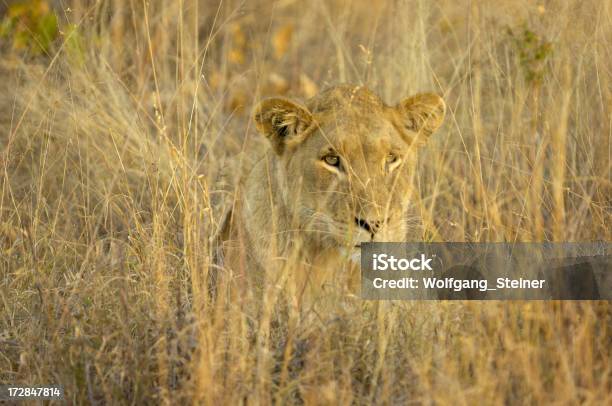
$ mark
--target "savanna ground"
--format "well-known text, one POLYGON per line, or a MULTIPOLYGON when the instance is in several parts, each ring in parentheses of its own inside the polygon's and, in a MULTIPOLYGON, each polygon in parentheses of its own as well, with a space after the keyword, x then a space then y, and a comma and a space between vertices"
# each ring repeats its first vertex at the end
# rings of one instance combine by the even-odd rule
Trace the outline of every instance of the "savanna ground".
POLYGON ((445 125, 421 152, 417 174, 422 231, 413 240, 444 241, 611 241, 611 222, 612 3, 593 0, 543 1, 275 1, 103 0, 0 2, 0 37, 0 384, 63 384, 69 403, 143 404, 333 403, 500 404, 608 404, 612 403, 611 318, 609 302, 367 302, 341 291, 317 310, 295 308, 286 280, 265 280, 263 305, 252 315, 254 297, 227 295, 234 273, 224 269, 226 287, 212 301, 209 293, 214 234, 221 219, 213 204, 233 199, 216 187, 217 174, 238 154, 262 143, 248 116, 255 102, 270 94, 306 98, 328 85, 349 82, 369 85, 391 104, 419 90, 442 93, 449 107, 445 125))

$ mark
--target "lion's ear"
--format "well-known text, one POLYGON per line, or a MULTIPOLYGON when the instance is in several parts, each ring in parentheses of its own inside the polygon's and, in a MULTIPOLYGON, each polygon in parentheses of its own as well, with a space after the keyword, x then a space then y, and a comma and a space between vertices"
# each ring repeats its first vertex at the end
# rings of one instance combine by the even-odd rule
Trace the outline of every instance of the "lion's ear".
POLYGON ((446 110, 446 105, 443 99, 438 95, 431 93, 421 93, 408 98, 404 100, 394 107, 394 122, 400 131, 410 142, 416 141, 420 144, 424 144, 427 140, 441 125, 444 119, 446 110))
POLYGON ((255 109, 254 116, 256 127, 260 133, 267 137, 276 153, 280 155, 287 148, 298 144, 303 141, 310 132, 314 124, 314 120, 310 112, 304 107, 288 99, 282 98, 272 98, 261 101, 255 109))

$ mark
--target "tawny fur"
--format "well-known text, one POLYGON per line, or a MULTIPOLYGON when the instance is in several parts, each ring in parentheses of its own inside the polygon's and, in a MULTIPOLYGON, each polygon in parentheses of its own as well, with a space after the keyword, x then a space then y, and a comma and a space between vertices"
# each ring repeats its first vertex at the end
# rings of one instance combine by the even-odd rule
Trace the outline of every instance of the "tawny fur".
POLYGON ((401 241, 406 239, 407 212, 411 203, 414 168, 417 150, 440 125, 445 113, 445 104, 439 96, 432 94, 421 94, 408 98, 394 106, 387 105, 371 91, 364 87, 345 85, 329 89, 309 100, 303 105, 284 98, 266 99, 255 109, 254 118, 257 129, 270 141, 268 149, 252 167, 241 183, 238 200, 227 225, 231 230, 229 239, 243 243, 234 245, 241 258, 239 262, 248 272, 290 259, 296 264, 324 269, 337 269, 338 263, 356 254, 360 243, 370 241, 401 241), (340 158, 339 168, 328 164, 325 157, 330 154, 340 158))

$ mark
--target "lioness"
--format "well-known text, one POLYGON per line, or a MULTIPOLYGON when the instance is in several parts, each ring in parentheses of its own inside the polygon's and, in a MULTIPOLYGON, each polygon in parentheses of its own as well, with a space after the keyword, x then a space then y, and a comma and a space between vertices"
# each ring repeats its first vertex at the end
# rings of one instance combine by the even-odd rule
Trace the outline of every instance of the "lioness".
POLYGON ((237 235, 247 242, 241 248, 248 253, 246 268, 268 266, 273 260, 292 257, 302 264, 328 267, 344 255, 355 253, 362 242, 375 241, 401 241, 406 239, 406 210, 410 203, 416 151, 442 123, 446 108, 442 97, 429 93, 418 94, 389 107, 374 93, 362 86, 342 85, 325 90, 303 104, 284 98, 265 99, 256 107, 253 117, 257 130, 269 140, 269 148, 251 169, 243 182, 242 194, 229 222, 237 235))

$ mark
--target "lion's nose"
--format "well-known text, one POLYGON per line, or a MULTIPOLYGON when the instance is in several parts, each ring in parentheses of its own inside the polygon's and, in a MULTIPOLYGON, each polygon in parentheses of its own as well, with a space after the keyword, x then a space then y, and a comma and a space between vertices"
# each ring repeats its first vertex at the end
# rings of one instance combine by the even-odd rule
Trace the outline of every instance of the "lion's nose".
POLYGON ((366 220, 361 218, 355 217, 355 221, 358 226, 364 229, 373 235, 376 234, 385 221, 381 220, 366 220))

